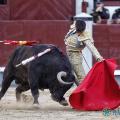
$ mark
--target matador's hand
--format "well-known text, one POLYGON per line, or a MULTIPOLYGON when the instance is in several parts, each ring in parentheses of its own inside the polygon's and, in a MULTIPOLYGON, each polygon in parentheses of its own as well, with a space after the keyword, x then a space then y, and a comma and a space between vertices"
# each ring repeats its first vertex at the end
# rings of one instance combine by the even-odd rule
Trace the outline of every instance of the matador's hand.
POLYGON ((101 57, 97 59, 97 62, 100 62, 104 60, 104 59, 105 58, 101 57))

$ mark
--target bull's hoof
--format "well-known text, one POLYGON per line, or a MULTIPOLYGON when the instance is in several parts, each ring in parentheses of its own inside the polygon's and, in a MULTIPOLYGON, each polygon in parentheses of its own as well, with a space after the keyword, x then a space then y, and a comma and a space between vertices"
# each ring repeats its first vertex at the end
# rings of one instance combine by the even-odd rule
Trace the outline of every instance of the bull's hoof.
POLYGON ((58 101, 52 94, 51 96, 52 100, 56 101, 57 103, 58 101))
POLYGON ((23 94, 21 96, 21 100, 25 103, 32 103, 33 101, 33 100, 32 96, 23 94))
POLYGON ((52 94, 51 96, 52 100, 53 100, 60 103, 60 104, 64 106, 68 106, 68 104, 64 97, 63 96, 62 100, 60 100, 54 96, 52 94))
POLYGON ((33 108, 37 109, 41 108, 39 106, 39 104, 33 104, 33 108))
POLYGON ((42 88, 39 90, 44 91, 44 88, 42 88))
POLYGON ((61 100, 59 103, 64 106, 68 106, 68 102, 65 100, 61 100))

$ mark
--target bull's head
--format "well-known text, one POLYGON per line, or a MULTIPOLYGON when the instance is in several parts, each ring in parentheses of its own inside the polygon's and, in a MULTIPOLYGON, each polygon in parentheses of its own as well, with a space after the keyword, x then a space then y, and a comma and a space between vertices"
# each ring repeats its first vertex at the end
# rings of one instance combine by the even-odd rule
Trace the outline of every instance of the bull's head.
MULTIPOLYGON (((62 77, 67 77, 67 73, 63 71, 62 71, 58 73, 57 76, 58 81, 62 84, 67 85, 73 84, 75 82, 76 84, 76 80, 73 82, 66 82, 62 80, 62 77)), ((78 86, 78 82, 76 85, 78 86)))

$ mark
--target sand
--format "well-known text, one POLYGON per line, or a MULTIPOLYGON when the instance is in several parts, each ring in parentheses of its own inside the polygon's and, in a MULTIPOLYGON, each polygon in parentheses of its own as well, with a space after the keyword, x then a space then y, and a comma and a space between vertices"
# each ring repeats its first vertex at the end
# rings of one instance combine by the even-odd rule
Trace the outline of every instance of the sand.
MULTIPOLYGON (((33 106, 32 101, 30 98, 27 102, 28 103, 20 102, 22 103, 18 103, 16 102, 15 93, 15 89, 14 87, 10 87, 7 92, 3 98, 0 102, 0 120, 120 120, 120 115, 113 115, 105 116, 103 115, 103 111, 78 111, 74 109, 72 109, 70 105, 66 107, 62 106, 58 103, 53 101, 50 96, 50 94, 48 90, 40 91, 39 103, 41 103, 36 107, 37 106, 33 106)), ((65 96, 67 99, 67 101, 70 94, 74 88, 70 89, 65 96)), ((31 95, 30 91, 23 93, 26 95, 31 96, 31 95)))

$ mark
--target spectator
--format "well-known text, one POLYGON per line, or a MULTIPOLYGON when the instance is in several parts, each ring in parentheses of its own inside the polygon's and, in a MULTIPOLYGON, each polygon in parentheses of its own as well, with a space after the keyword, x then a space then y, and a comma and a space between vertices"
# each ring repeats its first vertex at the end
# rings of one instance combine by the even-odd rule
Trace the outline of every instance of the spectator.
POLYGON ((119 8, 117 9, 116 9, 112 16, 112 22, 118 24, 120 24, 120 8, 119 8))
POLYGON ((6 4, 7 2, 7 0, 0 0, 0 4, 6 4))
POLYGON ((103 3, 101 2, 97 2, 96 4, 96 8, 92 14, 94 22, 97 23, 101 23, 102 19, 109 19, 110 16, 109 11, 109 10, 105 8, 103 3))

